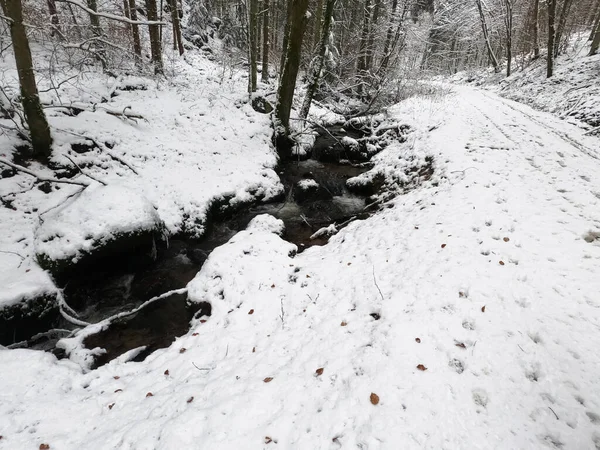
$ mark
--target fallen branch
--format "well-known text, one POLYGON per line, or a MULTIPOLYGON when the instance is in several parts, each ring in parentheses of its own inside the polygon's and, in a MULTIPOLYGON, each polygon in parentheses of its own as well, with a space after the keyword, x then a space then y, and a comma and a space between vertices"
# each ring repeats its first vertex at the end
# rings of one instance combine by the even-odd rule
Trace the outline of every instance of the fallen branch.
POLYGON ((146 120, 141 114, 131 111, 127 111, 132 109, 131 106, 127 106, 122 109, 111 108, 101 104, 89 104, 73 102, 69 104, 58 105, 49 103, 42 104, 46 108, 63 108, 72 110, 92 112, 96 112, 99 110, 103 111, 108 114, 121 118, 134 119, 146 120))
POLYGON ((0 158, 0 163, 8 166, 18 171, 29 175, 34 177, 42 182, 46 182, 68 184, 81 186, 88 187, 89 183, 63 179, 59 179, 48 177, 32 171, 22 166, 14 164, 10 162, 3 158, 0 158))
POLYGON ((107 186, 107 183, 83 171, 83 170, 72 158, 67 155, 62 155, 66 158, 78 169, 81 174, 103 185, 103 186, 107 186))

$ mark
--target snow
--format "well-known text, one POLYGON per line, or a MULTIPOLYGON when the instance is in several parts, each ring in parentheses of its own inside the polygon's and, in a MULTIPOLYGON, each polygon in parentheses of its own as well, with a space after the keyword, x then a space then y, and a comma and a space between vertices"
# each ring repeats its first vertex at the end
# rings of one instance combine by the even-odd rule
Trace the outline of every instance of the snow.
POLYGON ((64 260, 77 261, 83 254, 87 254, 106 243, 116 239, 120 236, 147 231, 160 231, 163 226, 153 205, 139 193, 116 185, 103 186, 99 185, 86 189, 77 197, 46 215, 43 222, 35 233, 35 243, 36 253, 51 261, 64 260))
POLYGON ((600 232, 600 185, 597 141, 565 122, 484 91, 461 87, 445 98, 414 98, 391 110, 412 124, 416 132, 405 144, 389 147, 378 157, 392 160, 415 146, 418 154, 434 154, 438 178, 387 203, 389 207, 365 221, 356 221, 336 234, 326 247, 313 247, 294 257, 295 246, 280 239, 281 222, 263 215, 212 254, 188 290, 192 300, 212 302, 212 316, 205 322, 199 321, 169 348, 155 352, 143 363, 117 361, 85 374, 77 364, 34 351, 1 351, 0 448, 31 448, 47 442, 52 448, 73 449, 98 441, 106 448, 302 448, 546 448, 594 448, 599 442, 600 393, 597 388, 600 315, 598 266, 600 246, 584 240, 590 231, 600 232), (370 403, 371 392, 381 398, 377 406, 370 403))
POLYGON ((303 179, 298 182, 297 185, 300 189, 305 190, 318 189, 319 185, 315 180, 311 179, 303 179))

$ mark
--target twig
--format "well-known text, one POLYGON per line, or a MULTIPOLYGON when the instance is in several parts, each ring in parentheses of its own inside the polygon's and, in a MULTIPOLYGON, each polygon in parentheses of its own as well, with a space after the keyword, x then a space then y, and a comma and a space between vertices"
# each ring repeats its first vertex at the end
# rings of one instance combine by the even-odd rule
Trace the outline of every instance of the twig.
POLYGON ((83 175, 107 187, 107 183, 83 171, 83 169, 69 156, 65 154, 66 155, 62 155, 69 160, 80 172, 83 175))
POLYGON ((213 369, 209 368, 201 368, 197 366, 193 361, 192 364, 197 370, 201 371, 206 370, 204 371, 209 371, 213 369))
POLYGON ((560 420, 558 416, 554 410, 549 406, 547 407, 552 411, 555 416, 557 420, 560 420))
POLYGON ((76 181, 58 179, 50 177, 45 176, 34 172, 24 167, 12 163, 3 158, 0 158, 0 163, 8 166, 20 172, 25 173, 38 179, 39 181, 44 182, 58 183, 76 185, 87 187, 89 186, 89 183, 80 182, 76 181))
POLYGON ((283 305, 283 298, 280 299, 281 305, 281 312, 280 317, 282 324, 282 329, 284 329, 285 319, 285 313, 283 305))
POLYGON ((375 268, 373 264, 373 280, 376 287, 381 297, 382 301, 385 301, 384 297, 380 288, 377 282, 375 272, 375 268))
POLYGON ((11 254, 19 257, 21 260, 20 264, 16 267, 19 269, 25 260, 25 257, 18 253, 17 252, 7 251, 0 250, 0 253, 11 254))
POLYGON ((138 21, 126 18, 126 17, 116 15, 108 13, 97 12, 74 0, 55 0, 58 2, 71 4, 76 6, 82 9, 88 14, 92 16, 99 17, 120 22, 126 23, 132 25, 166 25, 166 22, 156 21, 138 21))

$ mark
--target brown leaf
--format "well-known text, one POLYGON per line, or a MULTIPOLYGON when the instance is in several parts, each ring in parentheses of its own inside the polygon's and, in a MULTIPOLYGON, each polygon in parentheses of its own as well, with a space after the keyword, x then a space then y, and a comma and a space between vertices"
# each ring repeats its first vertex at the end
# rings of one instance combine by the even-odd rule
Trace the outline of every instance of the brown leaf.
POLYGON ((179 352, 181 355, 181 353, 185 353, 186 352, 186 348, 181 348, 179 352))
POLYGON ((114 407, 115 403, 111 403, 113 404, 108 405, 109 410, 110 410, 114 407))
POLYGON ((250 315, 254 314, 254 309, 250 309, 248 313, 250 315))
POLYGON ((506 237, 502 240, 504 240, 504 242, 509 242, 510 240, 510 238, 506 237))
POLYGON ((448 245, 446 244, 442 244, 441 247, 443 249, 448 245))
POLYGON ((306 277, 307 278, 311 278, 311 276, 307 274, 306 277))
POLYGON ((347 326, 347 322, 343 321, 342 321, 340 325, 343 327, 347 326))
POLYGON ((42 450, 48 450, 50 449, 50 445, 48 444, 42 443, 44 444, 40 444, 39 449, 42 450))
POLYGON ((153 393, 152 392, 148 392, 146 395, 146 397, 152 397, 153 395, 153 393))
POLYGON ((116 393, 124 391, 121 389, 117 389, 113 392, 116 393))
POLYGON ((193 333, 192 336, 194 336, 194 337, 199 335, 199 333, 193 333))
POLYGON ((380 399, 378 395, 374 393, 371 393, 370 396, 370 401, 373 405, 377 405, 379 403, 380 399))
POLYGON ((256 347, 254 347, 253 346, 252 353, 255 353, 256 351, 256 347))
POLYGON ((265 439, 265 444, 268 444, 272 442, 273 441, 271 437, 267 436, 265 436, 264 441, 265 439))
POLYGON ((273 379, 273 377, 266 377, 263 381, 265 382, 263 383, 268 383, 272 381, 273 379))
POLYGON ((121 377, 117 376, 112 377, 116 380, 121 379, 119 378, 121 377))
POLYGON ((485 313, 486 308, 485 304, 481 309, 482 312, 485 313))
POLYGON ((428 370, 423 364, 419 364, 417 367, 417 369, 421 371, 425 371, 428 370))
POLYGON ((466 345, 463 343, 459 342, 455 344, 455 346, 461 348, 466 349, 466 345))
POLYGON ((165 370, 164 374, 165 376, 169 376, 170 373, 168 369, 166 370, 165 370))
POLYGON ((417 343, 421 343, 421 339, 417 337, 415 340, 417 343))
POLYGON ((347 265, 349 266, 353 263, 350 262, 348 262, 347 265))
POLYGON ((461 298, 465 298, 466 296, 465 292, 461 291, 459 291, 459 297, 461 298))
POLYGON ((208 321, 206 319, 202 319, 201 318, 200 323, 205 323, 208 321))
POLYGON ((271 288, 275 288, 276 287, 275 284, 272 284, 271 288))
POLYGON ((194 398, 193 396, 191 397, 187 400, 187 402, 188 404, 192 402, 193 402, 194 398))
POLYGON ((318 368, 316 371, 316 375, 319 376, 323 374, 324 370, 324 368, 318 368))
POLYGON ((505 265, 504 261, 499 261, 499 263, 502 267, 503 266, 505 265))

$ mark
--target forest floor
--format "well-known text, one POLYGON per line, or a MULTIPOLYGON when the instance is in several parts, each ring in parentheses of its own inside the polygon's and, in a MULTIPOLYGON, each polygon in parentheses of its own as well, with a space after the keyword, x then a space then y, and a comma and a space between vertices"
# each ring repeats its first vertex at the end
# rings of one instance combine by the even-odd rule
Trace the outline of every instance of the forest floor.
MULTIPOLYGON (((600 277, 600 153, 597 139, 565 121, 474 87, 455 87, 444 95, 412 98, 390 109, 389 113, 414 127, 407 143, 390 146, 374 159, 391 163, 408 152, 433 154, 437 172, 427 184, 389 202, 388 207, 367 220, 354 222, 330 239, 329 244, 292 256, 293 246, 276 235, 280 224, 264 215, 214 252, 188 288, 190 297, 212 302, 212 317, 198 322, 169 348, 157 351, 140 364, 116 361, 87 373, 76 362, 29 350, 0 350, 0 449, 38 448, 43 442, 53 449, 99 448, 139 449, 340 448, 385 449, 600 448, 600 354, 600 277)), ((237 129, 236 119, 223 118, 222 125, 237 129)), ((258 168, 254 165, 243 172, 247 177, 258 168)))

